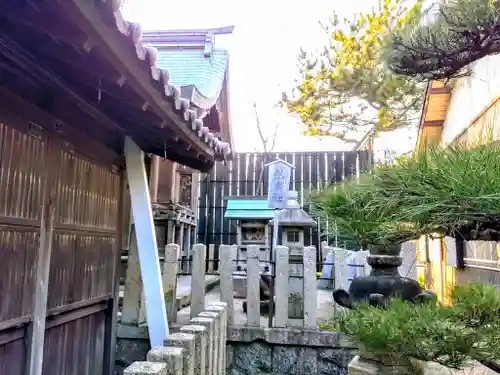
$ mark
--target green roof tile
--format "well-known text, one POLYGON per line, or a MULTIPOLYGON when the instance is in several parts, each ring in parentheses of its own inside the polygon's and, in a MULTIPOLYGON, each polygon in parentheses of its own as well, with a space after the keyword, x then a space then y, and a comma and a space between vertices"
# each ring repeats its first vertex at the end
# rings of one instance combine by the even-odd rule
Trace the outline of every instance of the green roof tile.
POLYGON ((234 219, 273 219, 274 215, 273 209, 268 208, 268 204, 267 200, 241 200, 228 200, 226 210, 224 217, 234 219))
POLYGON ((203 49, 187 49, 183 50, 159 49, 158 54, 157 66, 168 71, 170 76, 169 84, 178 87, 182 87, 192 85, 197 89, 200 94, 209 99, 218 98, 221 90, 228 63, 228 53, 226 50, 214 49, 209 57, 205 57, 203 49))

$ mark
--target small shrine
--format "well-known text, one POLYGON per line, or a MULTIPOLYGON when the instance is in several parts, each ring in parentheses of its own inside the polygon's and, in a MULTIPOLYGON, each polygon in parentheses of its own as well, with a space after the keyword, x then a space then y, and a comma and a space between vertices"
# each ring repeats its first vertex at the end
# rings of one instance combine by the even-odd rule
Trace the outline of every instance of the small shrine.
MULTIPOLYGON (((246 298, 246 251, 249 245, 258 245, 261 251, 260 260, 265 261, 270 261, 270 243, 269 222, 274 216, 273 210, 268 207, 267 197, 263 196, 234 196, 226 198, 227 202, 226 211, 224 217, 229 219, 236 224, 237 236, 236 244, 238 248, 236 262, 235 261, 236 268, 234 277, 235 298, 246 298)), ((261 264, 261 272, 265 273, 269 272, 269 265, 265 263, 261 264)))
MULTIPOLYGON (((298 201, 298 195, 296 191, 288 191, 288 197, 287 208, 281 209, 279 213, 278 222, 278 227, 281 233, 281 243, 289 248, 289 259, 290 269, 289 273, 290 277, 289 282, 289 318, 296 319, 303 319, 303 298, 304 294, 303 281, 303 265, 304 235, 306 228, 310 228, 318 225, 307 212, 302 209, 298 201)), ((274 219, 269 223, 274 226, 274 219)))

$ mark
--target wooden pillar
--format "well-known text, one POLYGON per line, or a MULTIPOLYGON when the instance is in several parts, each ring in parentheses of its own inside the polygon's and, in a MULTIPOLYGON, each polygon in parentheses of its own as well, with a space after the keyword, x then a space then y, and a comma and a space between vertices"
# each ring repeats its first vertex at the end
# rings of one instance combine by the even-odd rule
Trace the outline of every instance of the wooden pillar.
POLYGON ((165 305, 156 236, 150 197, 143 152, 133 141, 130 137, 125 137, 125 157, 128 181, 130 189, 132 212, 134 220, 143 286, 145 297, 149 336, 151 347, 162 346, 164 340, 169 334, 165 305))
POLYGON ((160 157, 156 155, 151 156, 150 175, 149 181, 150 191, 150 199, 152 203, 156 203, 158 200, 158 189, 159 173, 160 161, 160 157))
POLYGON ((105 364, 105 374, 112 374, 115 368, 116 343, 117 333, 117 328, 119 305, 119 296, 121 269, 121 256, 124 243, 128 243, 129 239, 130 213, 130 200, 124 197, 128 197, 125 181, 125 171, 121 171, 120 176, 120 189, 118 203, 117 227, 116 231, 115 262, 113 272, 113 299, 110 300, 106 323, 105 364))
POLYGON ((41 375, 43 367, 43 359, 47 310, 48 292, 50 276, 50 270, 52 246, 52 242, 54 234, 54 227, 55 205, 54 199, 56 183, 52 182, 58 178, 59 162, 59 150, 50 138, 46 143, 46 151, 47 155, 46 164, 46 168, 48 172, 45 176, 44 187, 44 199, 42 209, 40 226, 39 247, 36 257, 36 273, 34 282, 33 299, 33 320, 29 327, 28 334, 27 371, 27 375, 41 375))

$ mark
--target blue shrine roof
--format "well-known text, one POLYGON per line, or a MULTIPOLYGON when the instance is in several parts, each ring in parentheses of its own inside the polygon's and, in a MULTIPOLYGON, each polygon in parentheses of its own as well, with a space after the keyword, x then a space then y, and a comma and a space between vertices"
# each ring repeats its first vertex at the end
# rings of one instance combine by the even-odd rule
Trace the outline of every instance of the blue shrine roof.
POLYGON ((269 220, 274 218, 274 213, 273 209, 268 208, 268 203, 266 199, 262 200, 250 199, 228 199, 227 204, 226 211, 224 217, 232 219, 256 219, 269 220))

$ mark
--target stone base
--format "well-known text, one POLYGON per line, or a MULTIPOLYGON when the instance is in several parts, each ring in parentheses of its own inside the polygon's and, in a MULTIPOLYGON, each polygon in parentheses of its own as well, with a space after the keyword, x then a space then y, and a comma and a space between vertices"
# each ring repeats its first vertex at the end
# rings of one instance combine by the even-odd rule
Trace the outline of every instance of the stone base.
POLYGON ((228 375, 310 375, 346 375, 348 362, 353 358, 353 350, 351 345, 347 342, 336 332, 324 332, 313 330, 264 328, 234 327, 228 329, 228 375))

